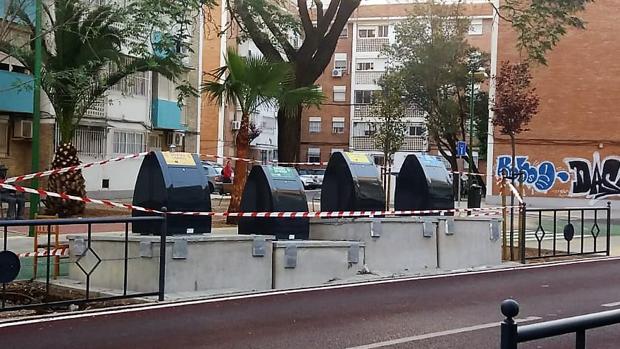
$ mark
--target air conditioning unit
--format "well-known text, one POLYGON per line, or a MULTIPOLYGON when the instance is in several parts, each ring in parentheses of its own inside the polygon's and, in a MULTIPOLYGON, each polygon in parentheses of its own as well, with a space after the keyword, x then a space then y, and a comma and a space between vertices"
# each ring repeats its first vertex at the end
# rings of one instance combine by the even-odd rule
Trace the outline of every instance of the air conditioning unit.
POLYGON ((332 72, 332 77, 342 77, 343 75, 343 71, 340 69, 333 69, 332 72))
POLYGON ((241 126, 241 121, 239 120, 233 120, 232 123, 232 128, 233 132, 235 130, 239 130, 241 126))
POLYGON ((17 138, 30 139, 32 138, 33 128, 33 124, 31 120, 20 120, 15 122, 14 129, 14 137, 17 138))

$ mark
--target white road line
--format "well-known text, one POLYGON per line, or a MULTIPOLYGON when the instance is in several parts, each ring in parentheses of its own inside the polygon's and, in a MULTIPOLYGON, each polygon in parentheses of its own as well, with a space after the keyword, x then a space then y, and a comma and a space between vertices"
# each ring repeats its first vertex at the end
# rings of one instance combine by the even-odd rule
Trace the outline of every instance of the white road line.
MULTIPOLYGON (((346 348, 349 349, 367 349, 380 348, 393 345, 401 344, 433 338, 438 337, 452 335, 466 332, 470 332, 499 326, 500 322, 498 321, 491 323, 483 324, 466 327, 431 333, 401 338, 385 341, 373 343, 370 344, 346 348)), ((541 317, 531 316, 523 319, 516 319, 517 322, 523 322, 534 321, 542 319, 541 317)))
POLYGON ((601 257, 596 258, 568 261, 551 262, 532 265, 518 266, 476 271, 460 272, 445 274, 420 276, 382 280, 324 286, 287 290, 282 290, 215 298, 201 299, 182 301, 175 301, 160 303, 153 305, 131 305, 108 310, 91 310, 78 313, 63 315, 53 314, 7 322, 0 322, 0 329, 2 328, 48 322, 109 315, 153 310, 220 302, 266 297, 278 295, 285 295, 336 289, 342 289, 404 282, 420 280, 440 279, 466 276, 498 273, 519 270, 539 269, 560 266, 602 262, 620 260, 620 257, 601 257))
POLYGON ((620 306, 620 302, 611 302, 613 303, 608 303, 600 305, 603 307, 616 307, 620 306))

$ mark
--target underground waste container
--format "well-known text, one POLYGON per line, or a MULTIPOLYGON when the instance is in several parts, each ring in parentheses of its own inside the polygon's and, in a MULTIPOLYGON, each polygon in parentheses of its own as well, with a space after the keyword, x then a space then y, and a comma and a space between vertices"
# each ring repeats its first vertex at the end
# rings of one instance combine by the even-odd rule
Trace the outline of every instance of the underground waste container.
POLYGON ((331 156, 325 172, 321 192, 321 211, 349 211, 372 210, 383 210, 385 207, 385 193, 382 186, 379 172, 374 164, 366 154, 361 153, 339 152, 334 152, 331 156))
MULTIPOLYGON (((154 151, 145 156, 137 176, 133 200, 134 205, 158 210, 164 206, 169 211, 211 212, 210 192, 208 183, 208 179, 197 154, 154 151)), ((194 234, 211 233, 211 216, 191 216, 169 215, 167 222, 167 235, 196 233, 194 234)), ((131 229, 134 233, 161 235, 162 224, 158 222, 134 222, 131 229)), ((131 213, 134 217, 153 215, 149 213, 135 210, 131 213)))
POLYGON ((451 177, 440 157, 423 154, 410 154, 405 159, 401 167, 396 179, 394 206, 396 210, 418 210, 441 209, 454 209, 454 197, 451 177))
MULTIPOLYGON (((295 168, 266 165, 254 165, 249 175, 243 192, 240 209, 244 212, 308 212, 307 200, 302 183, 295 168)), ((308 239, 309 233, 309 218, 275 218, 241 217, 238 222, 238 234, 274 235, 277 239, 308 239)))

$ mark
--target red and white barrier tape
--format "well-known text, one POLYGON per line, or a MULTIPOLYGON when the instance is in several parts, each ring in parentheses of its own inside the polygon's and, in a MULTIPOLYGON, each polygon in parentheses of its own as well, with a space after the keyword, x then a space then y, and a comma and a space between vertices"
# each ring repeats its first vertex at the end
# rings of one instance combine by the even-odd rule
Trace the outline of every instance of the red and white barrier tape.
POLYGON ((102 166, 112 162, 119 162, 124 160, 138 158, 146 155, 150 152, 141 152, 143 153, 138 153, 104 160, 73 166, 62 168, 38 172, 36 173, 24 175, 8 178, 3 181, 0 181, 0 183, 8 183, 19 182, 31 179, 44 177, 67 172, 79 170, 95 166, 102 166))
MULTIPOLYGON (((49 252, 49 256, 66 256, 70 253, 68 247, 63 247, 61 248, 55 248, 50 250, 49 252)), ((39 257, 48 256, 48 251, 46 250, 42 250, 44 251, 28 252, 18 254, 19 257, 39 257)))
POLYGON ((48 191, 41 189, 35 189, 16 185, 12 185, 4 183, 0 183, 0 187, 17 192, 34 194, 41 196, 49 196, 59 198, 65 200, 81 201, 81 202, 98 204, 111 207, 115 207, 152 213, 156 213, 161 214, 161 211, 149 209, 129 204, 119 203, 108 200, 102 200, 85 197, 80 197, 63 193, 57 193, 48 191))

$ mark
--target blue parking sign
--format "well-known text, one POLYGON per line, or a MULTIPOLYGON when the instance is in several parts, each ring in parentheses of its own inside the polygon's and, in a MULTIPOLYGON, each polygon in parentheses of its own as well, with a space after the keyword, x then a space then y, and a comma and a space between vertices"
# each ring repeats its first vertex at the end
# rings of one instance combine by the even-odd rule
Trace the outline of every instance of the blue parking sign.
POLYGON ((460 157, 466 156, 467 152, 467 146, 465 141, 458 141, 457 144, 456 150, 457 154, 456 155, 460 157))

